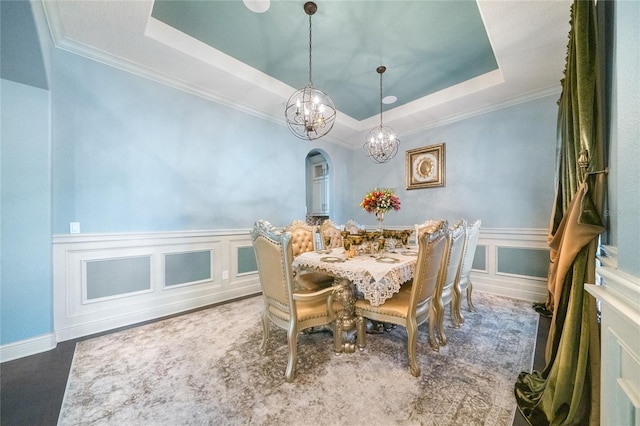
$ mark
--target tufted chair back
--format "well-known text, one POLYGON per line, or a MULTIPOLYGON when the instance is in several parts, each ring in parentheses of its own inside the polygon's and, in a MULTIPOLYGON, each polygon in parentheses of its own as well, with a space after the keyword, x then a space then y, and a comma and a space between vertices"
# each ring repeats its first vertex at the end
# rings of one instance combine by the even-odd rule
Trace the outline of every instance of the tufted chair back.
POLYGON ((315 250, 314 241, 314 232, 319 227, 310 225, 300 220, 294 220, 290 225, 285 228, 285 231, 291 233, 291 245, 294 257, 295 257, 302 253, 315 250))
POLYGON ((325 248, 335 248, 342 247, 343 243, 341 231, 335 223, 329 219, 326 219, 323 223, 320 228, 323 238, 330 238, 329 245, 325 248))
MULTIPOLYGON (((314 239, 314 234, 318 227, 310 225, 300 220, 294 220, 289 226, 285 227, 285 231, 291 235, 291 246, 292 254, 294 258, 302 253, 315 250, 314 239)), ((330 287, 335 279, 331 276, 317 272, 303 270, 296 273, 296 285, 300 288, 312 291, 316 291, 321 288, 330 287)))

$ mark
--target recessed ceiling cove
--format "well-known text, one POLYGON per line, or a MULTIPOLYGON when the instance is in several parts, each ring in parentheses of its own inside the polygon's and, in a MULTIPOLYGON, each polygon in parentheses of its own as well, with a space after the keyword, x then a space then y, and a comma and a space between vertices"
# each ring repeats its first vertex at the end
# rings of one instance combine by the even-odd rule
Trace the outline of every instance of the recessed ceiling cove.
MULTIPOLYGON (((331 95, 338 110, 357 120, 363 120, 379 113, 378 84, 377 75, 370 71, 383 62, 390 71, 385 80, 385 91, 397 97, 396 107, 498 69, 497 63, 477 3, 470 1, 329 1, 318 3, 318 11, 313 18, 313 85, 331 95)), ((293 1, 272 2, 267 12, 256 14, 239 1, 163 1, 154 2, 152 17, 296 89, 304 87, 308 80, 308 17, 300 12, 302 3, 293 1)))

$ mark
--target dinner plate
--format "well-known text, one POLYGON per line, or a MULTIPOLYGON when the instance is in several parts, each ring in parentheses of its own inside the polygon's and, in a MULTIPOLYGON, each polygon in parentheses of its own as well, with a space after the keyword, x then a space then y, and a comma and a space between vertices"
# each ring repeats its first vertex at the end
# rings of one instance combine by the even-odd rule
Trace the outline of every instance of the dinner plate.
POLYGON ((403 252, 400 253, 407 256, 417 256, 418 254, 417 252, 413 251, 405 251, 403 252))
POLYGON ((332 263, 337 263, 344 262, 345 260, 345 259, 341 257, 331 256, 326 256, 319 259, 322 261, 332 263))
POLYGON ((383 256, 376 258, 377 263, 378 262, 385 263, 395 263, 399 262, 399 259, 391 257, 383 256))

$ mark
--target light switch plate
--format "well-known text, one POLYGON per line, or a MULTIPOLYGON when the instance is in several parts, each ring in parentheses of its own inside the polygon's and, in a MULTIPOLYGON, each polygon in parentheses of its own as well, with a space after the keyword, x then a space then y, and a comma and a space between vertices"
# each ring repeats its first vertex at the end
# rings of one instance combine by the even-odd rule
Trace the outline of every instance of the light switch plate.
POLYGON ((70 232, 71 234, 75 234, 80 233, 80 222, 70 222, 69 225, 70 232))

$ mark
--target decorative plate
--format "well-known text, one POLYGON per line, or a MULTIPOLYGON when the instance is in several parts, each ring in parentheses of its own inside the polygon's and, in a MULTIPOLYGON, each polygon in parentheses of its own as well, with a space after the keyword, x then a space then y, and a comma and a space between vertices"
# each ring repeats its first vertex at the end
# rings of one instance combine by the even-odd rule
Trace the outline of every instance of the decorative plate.
POLYGON ((399 259, 391 257, 383 256, 376 258, 377 263, 378 262, 385 263, 396 263, 400 261, 399 259))
POLYGON ((328 256, 324 257, 321 257, 320 260, 324 262, 335 263, 345 262, 344 261, 346 260, 344 258, 332 256, 328 256))

